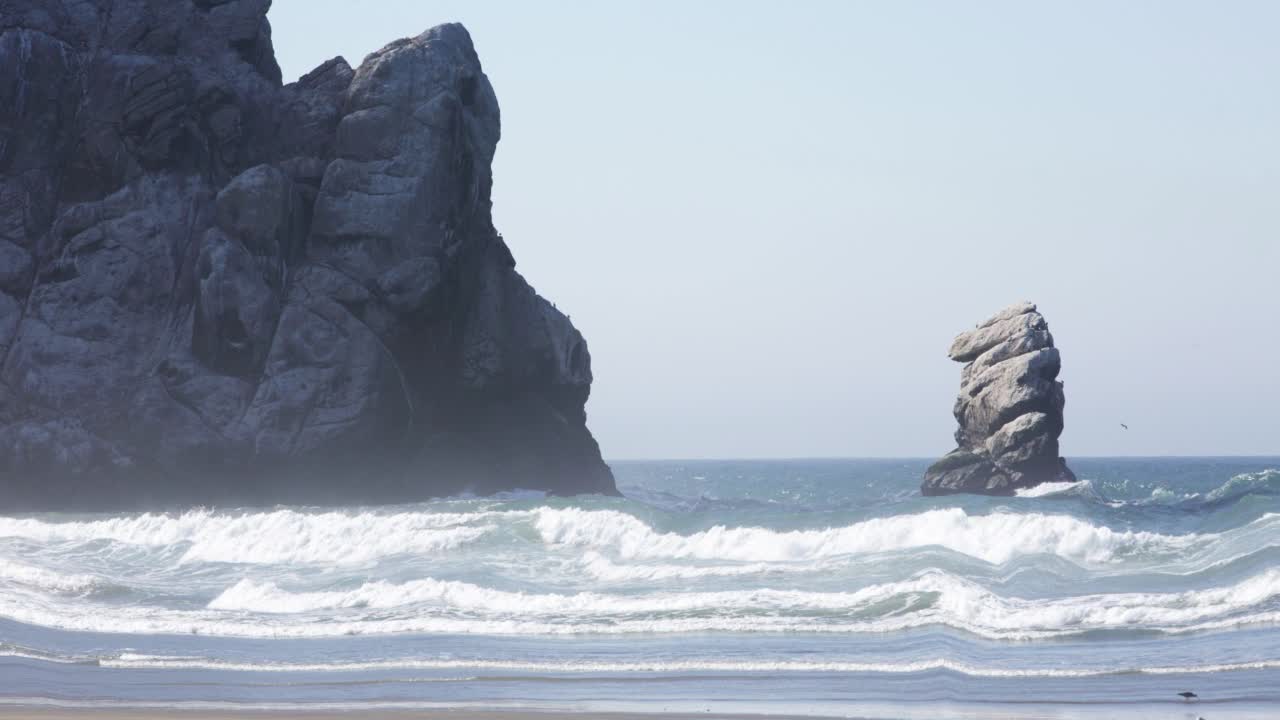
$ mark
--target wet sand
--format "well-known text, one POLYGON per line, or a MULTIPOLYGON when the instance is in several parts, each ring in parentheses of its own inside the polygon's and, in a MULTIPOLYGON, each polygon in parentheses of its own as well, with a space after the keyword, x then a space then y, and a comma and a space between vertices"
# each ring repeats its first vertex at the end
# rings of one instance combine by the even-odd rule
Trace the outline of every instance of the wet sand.
POLYGON ((20 718, 30 720, 331 720, 340 717, 356 717, 366 720, 546 720, 553 718, 572 718, 576 720, 670 720, 690 718, 706 720, 891 720, 1196 720, 1201 717, 1217 720, 1274 720, 1277 716, 1277 707, 1263 703, 1234 704, 1230 707, 1171 704, 1161 706, 1127 707, 1121 705, 1075 706, 1056 704, 1019 706, 931 704, 865 707, 852 709, 850 713, 828 711, 821 714, 718 713, 690 709, 668 712, 608 712, 568 709, 481 709, 461 708, 405 709, 359 708, 314 710, 114 708, 74 708, 9 705, 0 707, 0 718, 20 718))
MULTIPOLYGON (((761 720, 767 717, 771 719, 791 720, 789 716, 698 713, 664 713, 658 714, 501 710, 356 710, 288 711, 251 710, 241 711, 168 710, 29 708, 15 706, 0 708, 0 718, 20 718, 34 720, 264 720, 333 720, 338 717, 357 717, 367 720, 545 720, 561 717, 571 717, 580 720, 647 720, 695 717, 707 720, 761 720)), ((814 716, 806 716, 805 720, 815 720, 814 716)))

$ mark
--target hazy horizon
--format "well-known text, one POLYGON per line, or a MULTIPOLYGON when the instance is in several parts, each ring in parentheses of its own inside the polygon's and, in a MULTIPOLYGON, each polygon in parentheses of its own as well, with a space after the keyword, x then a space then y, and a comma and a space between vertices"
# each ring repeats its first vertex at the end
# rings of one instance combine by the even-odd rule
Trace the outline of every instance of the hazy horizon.
POLYGON ((1273 41, 1280 5, 1259 2, 1026 5, 1011 2, 862 4, 818 2, 785 8, 762 3, 524 4, 385 1, 373 8, 322 0, 276 0, 271 11, 275 48, 287 83, 335 54, 356 66, 366 53, 445 21, 466 24, 502 107, 503 133, 494 168, 494 218, 529 283, 569 314, 590 343, 595 379, 587 415, 605 457, 613 460, 751 458, 930 458, 951 450, 960 367, 944 354, 952 337, 1008 303, 1037 301, 1062 352, 1067 401, 1062 453, 1071 457, 1280 456, 1276 269, 1280 267, 1280 218, 1274 210, 1280 182, 1280 49, 1273 41))
MULTIPOLYGON (((705 462, 709 463, 726 462, 775 462, 779 463, 813 461, 817 462, 832 461, 930 461, 938 459, 933 455, 903 455, 886 456, 864 455, 760 456, 706 457, 702 456, 642 457, 614 457, 606 453, 603 458, 609 463, 705 462)), ((1067 461, 1078 460, 1098 461, 1103 460, 1120 460, 1124 461, 1139 460, 1212 460, 1216 459, 1237 460, 1263 459, 1268 460, 1280 458, 1280 454, 1261 454, 1213 455, 1089 455, 1073 454, 1066 457, 1067 461)))

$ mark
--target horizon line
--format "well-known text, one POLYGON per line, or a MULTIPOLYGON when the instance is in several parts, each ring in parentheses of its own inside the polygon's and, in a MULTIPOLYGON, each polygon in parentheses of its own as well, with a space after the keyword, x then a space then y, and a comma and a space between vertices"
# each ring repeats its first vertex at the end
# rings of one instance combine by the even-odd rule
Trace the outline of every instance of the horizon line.
MULTIPOLYGON (((861 460, 892 460, 915 461, 935 460, 943 456, 919 456, 897 455, 874 456, 832 455, 813 455, 811 456, 752 456, 730 457, 635 457, 605 458, 606 463, 623 462, 736 462, 746 461, 759 462, 861 460)), ((1126 455, 1085 455, 1063 456, 1067 460, 1130 460, 1153 459, 1201 459, 1206 460, 1221 459, 1225 460, 1234 459, 1246 460, 1253 459, 1280 459, 1280 453, 1263 454, 1181 454, 1159 455, 1140 454, 1126 455)))

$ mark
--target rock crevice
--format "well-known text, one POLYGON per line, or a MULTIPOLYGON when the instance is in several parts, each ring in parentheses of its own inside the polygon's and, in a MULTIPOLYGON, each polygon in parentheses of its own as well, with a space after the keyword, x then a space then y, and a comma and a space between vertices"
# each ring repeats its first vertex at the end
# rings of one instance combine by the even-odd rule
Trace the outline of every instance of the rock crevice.
POLYGON ((947 355, 953 360, 966 363, 961 372, 961 389, 952 411, 960 427, 955 432, 957 448, 927 469, 921 491, 928 496, 964 492, 1001 495, 1049 481, 1070 481, 1076 479, 1059 454, 1058 439, 1063 429, 1064 384, 1056 379, 1061 369, 1061 359, 1045 320, 1033 303, 1022 302, 1003 309, 979 325, 955 338, 947 355))

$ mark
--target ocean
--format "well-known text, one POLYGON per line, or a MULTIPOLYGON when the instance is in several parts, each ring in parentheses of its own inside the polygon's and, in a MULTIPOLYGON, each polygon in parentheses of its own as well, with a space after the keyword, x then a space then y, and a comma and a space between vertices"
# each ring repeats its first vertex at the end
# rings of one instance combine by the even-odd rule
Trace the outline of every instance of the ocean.
POLYGON ((0 515, 0 705, 279 708, 519 707, 558 711, 743 712, 910 718, 1280 717, 1280 458, 1128 458, 1071 460, 1080 481, 1005 497, 920 497, 917 485, 928 460, 645 461, 612 463, 623 497, 552 498, 525 492, 382 507, 205 508, 172 513, 0 515), (1175 694, 1186 689, 1200 696, 1190 704, 1175 694))

